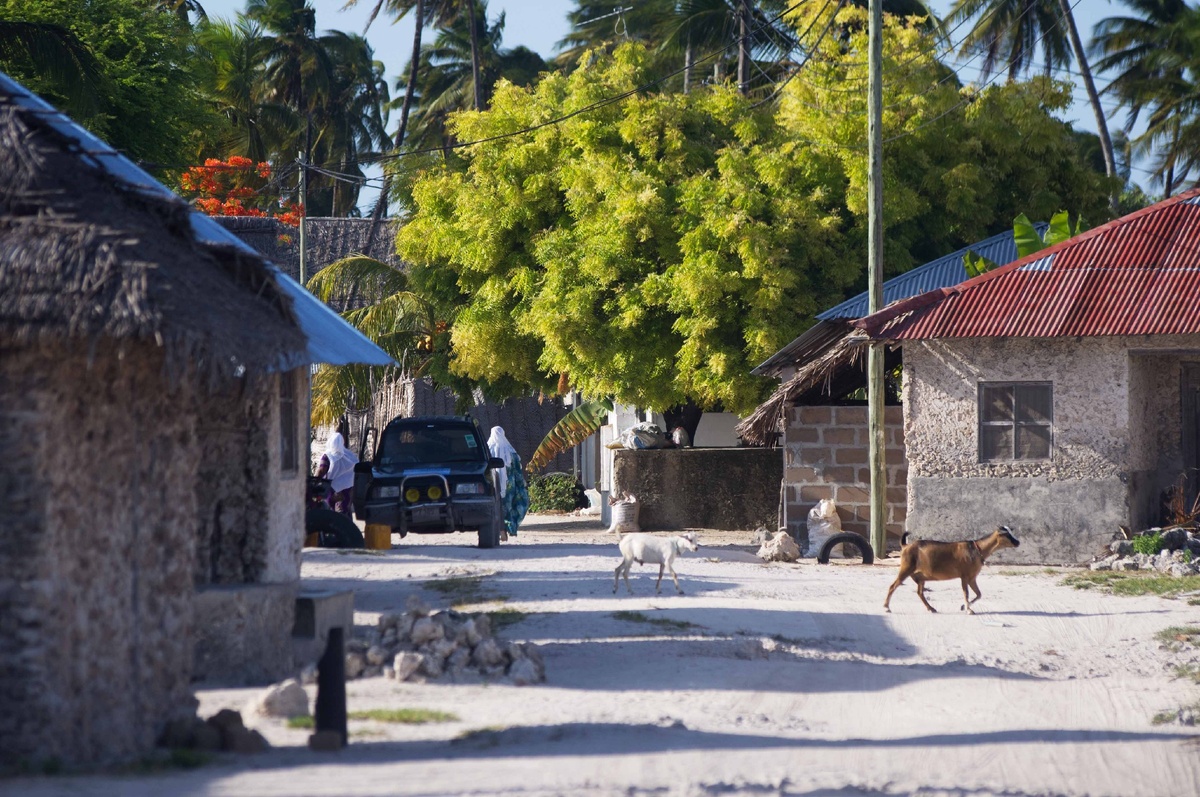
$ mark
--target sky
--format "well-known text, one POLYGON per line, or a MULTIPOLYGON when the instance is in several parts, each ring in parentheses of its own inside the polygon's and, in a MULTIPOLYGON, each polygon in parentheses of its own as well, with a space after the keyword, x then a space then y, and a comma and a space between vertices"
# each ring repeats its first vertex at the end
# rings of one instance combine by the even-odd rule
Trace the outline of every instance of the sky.
MULTIPOLYGON (((575 7, 575 0, 489 0, 488 17, 493 20, 503 11, 505 15, 504 47, 524 45, 548 59, 557 53, 557 42, 568 33, 567 13, 575 7)), ((367 38, 379 60, 385 64, 388 81, 394 96, 402 96, 403 86, 396 88, 411 52, 413 32, 411 19, 404 19, 396 24, 382 12, 367 32, 367 38)), ((359 0, 355 7, 343 10, 346 0, 310 0, 317 13, 318 30, 336 29, 348 32, 362 33, 375 0, 359 0)), ((1106 17, 1125 14, 1125 6, 1117 0, 1074 0, 1074 13, 1081 36, 1086 44, 1096 23, 1106 17)), ((1096 132, 1096 123, 1082 84, 1078 82, 1073 106, 1063 116, 1078 129, 1096 132)), ((217 17, 231 17, 245 8, 245 0, 199 0, 209 15, 217 17)), ((960 74, 964 80, 978 81, 978 60, 961 66, 960 74)), ((945 14, 953 4, 953 0, 930 0, 934 12, 945 14)), ((1108 116, 1109 131, 1114 134, 1124 122, 1124 113, 1114 116, 1111 112, 1108 116)), ((1146 184, 1145 164, 1135 164, 1134 180, 1146 184)), ((966 25, 951 35, 956 42, 966 30, 966 25)), ((1107 81, 1099 74, 1096 87, 1102 90, 1107 81)), ((363 192, 363 204, 367 204, 369 193, 363 192)), ((642 0, 628 0, 627 6, 642 0)))

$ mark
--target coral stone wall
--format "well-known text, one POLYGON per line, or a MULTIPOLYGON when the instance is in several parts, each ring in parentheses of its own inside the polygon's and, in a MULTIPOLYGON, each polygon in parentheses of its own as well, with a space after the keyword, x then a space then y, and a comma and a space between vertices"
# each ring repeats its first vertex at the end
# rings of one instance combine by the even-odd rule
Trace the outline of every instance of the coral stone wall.
POLYGON ((704 528, 728 530, 754 529, 762 524, 772 529, 777 524, 780 463, 777 451, 759 448, 614 450, 613 495, 634 494, 640 503, 639 524, 646 530, 678 530, 688 528, 704 528))
POLYGON ((168 719, 195 710, 191 690, 191 614, 197 518, 195 483, 198 456, 193 416, 180 410, 194 403, 194 393, 187 379, 169 380, 158 348, 130 343, 118 351, 108 347, 20 347, 0 338, 0 516, 0 762, 8 764, 49 759, 88 763, 149 750, 168 719))
MULTIPOLYGON (((820 500, 831 499, 835 501, 843 530, 870 536, 870 485, 867 410, 866 406, 801 406, 791 408, 784 437, 785 520, 788 530, 804 551, 808 543, 807 514, 820 500)), ((905 532, 907 461, 901 406, 887 406, 885 410, 887 533, 895 537, 905 532)))
POLYGON ((305 445, 309 429, 307 368, 294 370, 290 383, 277 374, 240 383, 200 396, 195 405, 198 415, 197 435, 202 449, 197 486, 200 519, 196 573, 196 584, 280 583, 298 581, 304 531, 305 445), (296 468, 284 469, 281 460, 282 442, 281 387, 290 387, 294 411, 291 420, 293 438, 297 447, 296 468))
POLYGON ((1159 488, 1179 460, 1179 362, 1200 357, 1200 336, 1178 337, 1050 339, 982 339, 925 341, 905 344, 904 402, 910 461, 908 529, 921 536, 957 539, 977 536, 1002 523, 1013 528, 1023 545, 996 555, 1003 561, 1039 563, 1074 563, 1087 560, 1118 528, 1146 518, 1159 488), (978 455, 978 386, 981 381, 1052 381, 1054 426, 1050 460, 981 464, 978 455))

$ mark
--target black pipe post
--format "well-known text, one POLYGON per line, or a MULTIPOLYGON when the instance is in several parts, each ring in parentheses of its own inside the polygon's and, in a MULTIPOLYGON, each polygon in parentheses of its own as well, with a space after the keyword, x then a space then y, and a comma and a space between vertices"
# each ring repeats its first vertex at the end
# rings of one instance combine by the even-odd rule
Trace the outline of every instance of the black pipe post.
POLYGON ((314 715, 315 732, 332 731, 339 733, 343 748, 348 744, 347 709, 345 679, 344 630, 340 626, 329 629, 326 649, 318 662, 317 687, 314 715))

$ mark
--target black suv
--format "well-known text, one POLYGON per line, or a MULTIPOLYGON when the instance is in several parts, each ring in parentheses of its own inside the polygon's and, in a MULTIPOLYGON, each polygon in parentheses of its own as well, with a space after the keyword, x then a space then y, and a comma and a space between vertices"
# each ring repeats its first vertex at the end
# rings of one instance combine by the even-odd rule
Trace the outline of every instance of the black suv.
POLYGON ((387 526, 399 535, 477 531, 479 548, 491 548, 499 545, 503 519, 495 469, 503 466, 502 460, 491 457, 475 420, 469 417, 438 417, 397 418, 389 423, 380 435, 374 459, 355 465, 354 506, 356 517, 367 523, 387 526))

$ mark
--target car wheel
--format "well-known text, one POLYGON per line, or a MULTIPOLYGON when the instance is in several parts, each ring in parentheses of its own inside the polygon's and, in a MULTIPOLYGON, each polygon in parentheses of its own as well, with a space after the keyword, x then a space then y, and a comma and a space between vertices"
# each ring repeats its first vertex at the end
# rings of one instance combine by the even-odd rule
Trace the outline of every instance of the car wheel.
POLYGON ((309 540, 315 537, 316 547, 339 548, 365 548, 365 541, 363 535, 354 522, 344 515, 329 509, 311 509, 306 512, 306 534, 309 540))
POLYGON ((493 521, 479 528, 478 548, 494 548, 498 546, 500 542, 500 523, 503 521, 493 521))
POLYGON ((820 549, 817 558, 818 563, 825 564, 829 563, 830 554, 835 546, 841 544, 849 544, 857 548, 861 552, 863 564, 872 564, 874 560, 874 552, 868 540, 859 534, 851 532, 836 534, 827 539, 820 549))

